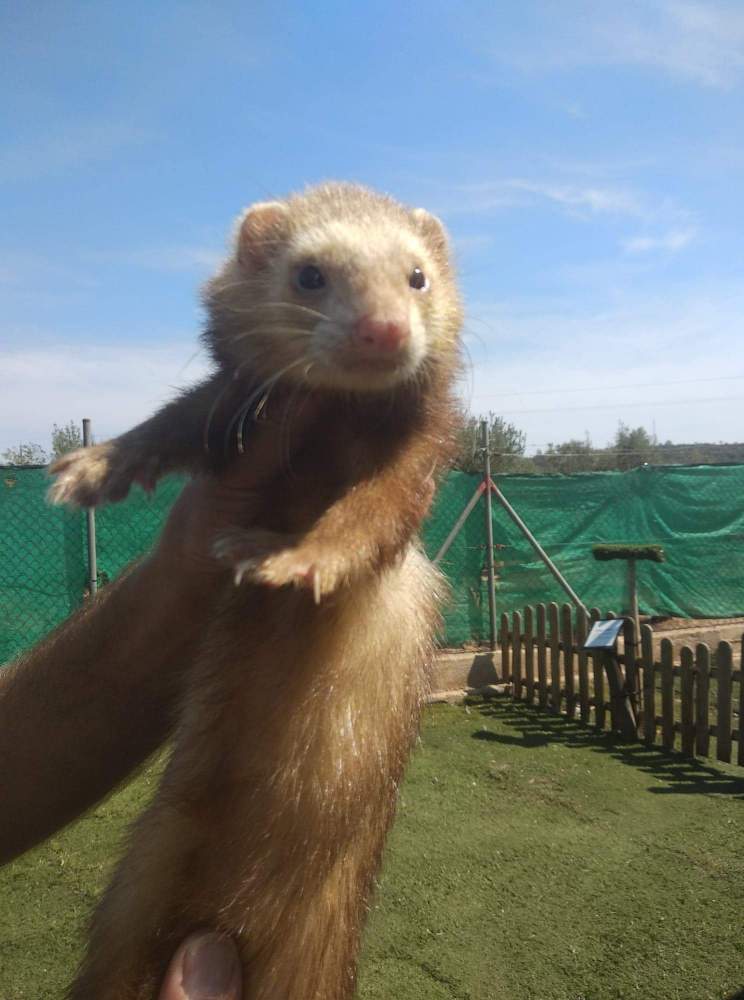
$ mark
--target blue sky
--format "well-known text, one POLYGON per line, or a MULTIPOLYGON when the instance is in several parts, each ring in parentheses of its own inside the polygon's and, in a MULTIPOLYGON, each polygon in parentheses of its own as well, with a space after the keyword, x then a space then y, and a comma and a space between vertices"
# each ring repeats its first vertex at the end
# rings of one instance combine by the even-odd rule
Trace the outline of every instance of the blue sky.
POLYGON ((358 180, 440 213, 452 233, 467 306, 466 342, 471 364, 461 392, 473 410, 502 413, 528 433, 528 450, 587 432, 603 445, 621 420, 675 441, 744 439, 744 3, 688 0, 449 3, 336 3, 40 2, 0 7, 0 450, 23 439, 47 444, 51 424, 91 416, 99 439, 124 430, 207 369, 196 340, 201 321, 197 292, 222 252, 233 218, 244 205, 328 178, 358 180))

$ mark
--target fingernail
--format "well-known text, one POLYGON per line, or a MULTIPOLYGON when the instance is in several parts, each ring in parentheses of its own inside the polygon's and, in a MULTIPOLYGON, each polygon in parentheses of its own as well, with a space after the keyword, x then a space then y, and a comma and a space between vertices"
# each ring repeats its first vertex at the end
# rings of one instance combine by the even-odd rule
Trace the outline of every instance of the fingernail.
POLYGON ((238 995, 240 976, 240 967, 235 947, 231 940, 212 934, 206 934, 193 940, 185 950, 182 968, 182 988, 188 1000, 231 1000, 238 995))

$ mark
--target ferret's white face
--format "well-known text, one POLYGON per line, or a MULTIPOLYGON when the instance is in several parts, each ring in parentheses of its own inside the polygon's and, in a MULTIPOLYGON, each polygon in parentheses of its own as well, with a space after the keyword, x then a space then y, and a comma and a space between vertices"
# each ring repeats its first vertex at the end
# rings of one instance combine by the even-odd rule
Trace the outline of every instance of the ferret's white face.
POLYGON ((426 356, 430 345, 426 327, 426 299, 430 296, 433 266, 421 241, 406 231, 374 231, 347 221, 332 221, 296 235, 289 243, 272 277, 272 294, 302 310, 314 310, 303 314, 308 334, 305 344, 297 343, 307 364, 302 374, 310 383, 326 387, 358 390, 386 388, 413 377, 426 356))
POLYGON ((225 343, 234 362, 251 366, 267 376, 281 372, 287 380, 321 388, 362 392, 384 390, 417 377, 435 352, 451 347, 459 316, 452 278, 427 240, 425 226, 435 227, 445 242, 439 222, 425 213, 401 215, 401 219, 367 209, 359 220, 341 212, 292 213, 291 202, 254 206, 241 221, 236 258, 212 283, 207 293, 222 315, 230 315, 234 335, 225 343))

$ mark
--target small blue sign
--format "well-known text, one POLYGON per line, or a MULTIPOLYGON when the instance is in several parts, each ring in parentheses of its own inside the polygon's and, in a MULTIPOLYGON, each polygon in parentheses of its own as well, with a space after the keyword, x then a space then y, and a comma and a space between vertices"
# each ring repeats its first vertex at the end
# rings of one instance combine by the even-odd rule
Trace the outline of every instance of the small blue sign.
POLYGON ((620 619, 599 620, 594 623, 584 645, 583 649, 612 649, 615 644, 624 624, 624 619, 620 619))

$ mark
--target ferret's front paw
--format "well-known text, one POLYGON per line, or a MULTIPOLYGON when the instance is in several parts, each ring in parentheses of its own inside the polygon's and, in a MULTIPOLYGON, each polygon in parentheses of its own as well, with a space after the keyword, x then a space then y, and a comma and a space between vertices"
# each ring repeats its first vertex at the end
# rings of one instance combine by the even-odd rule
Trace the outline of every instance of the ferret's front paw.
POLYGON ((285 550, 295 541, 284 534, 258 528, 235 528, 222 531, 213 545, 213 554, 217 560, 233 571, 236 587, 245 579, 257 581, 259 568, 270 554, 285 550))
POLYGON ((342 576, 327 558, 319 554, 300 547, 283 551, 269 556, 258 565, 254 574, 256 581, 275 587, 292 585, 298 588, 312 591, 315 603, 319 604, 324 597, 334 592, 342 581, 342 576))
POLYGON ((49 471, 56 479, 47 493, 52 503, 81 507, 93 507, 108 501, 114 502, 124 498, 134 482, 138 482, 146 489, 152 489, 157 479, 156 461, 152 459, 143 461, 137 456, 128 455, 120 450, 112 442, 72 451, 62 456, 51 465, 49 471))
POLYGON ((314 553, 299 545, 295 547, 295 540, 287 536, 261 529, 236 529, 222 533, 212 549, 216 557, 233 570, 236 586, 245 580, 274 587, 292 586, 312 591, 316 603, 320 603, 322 598, 336 590, 341 581, 340 574, 318 553, 314 553))

